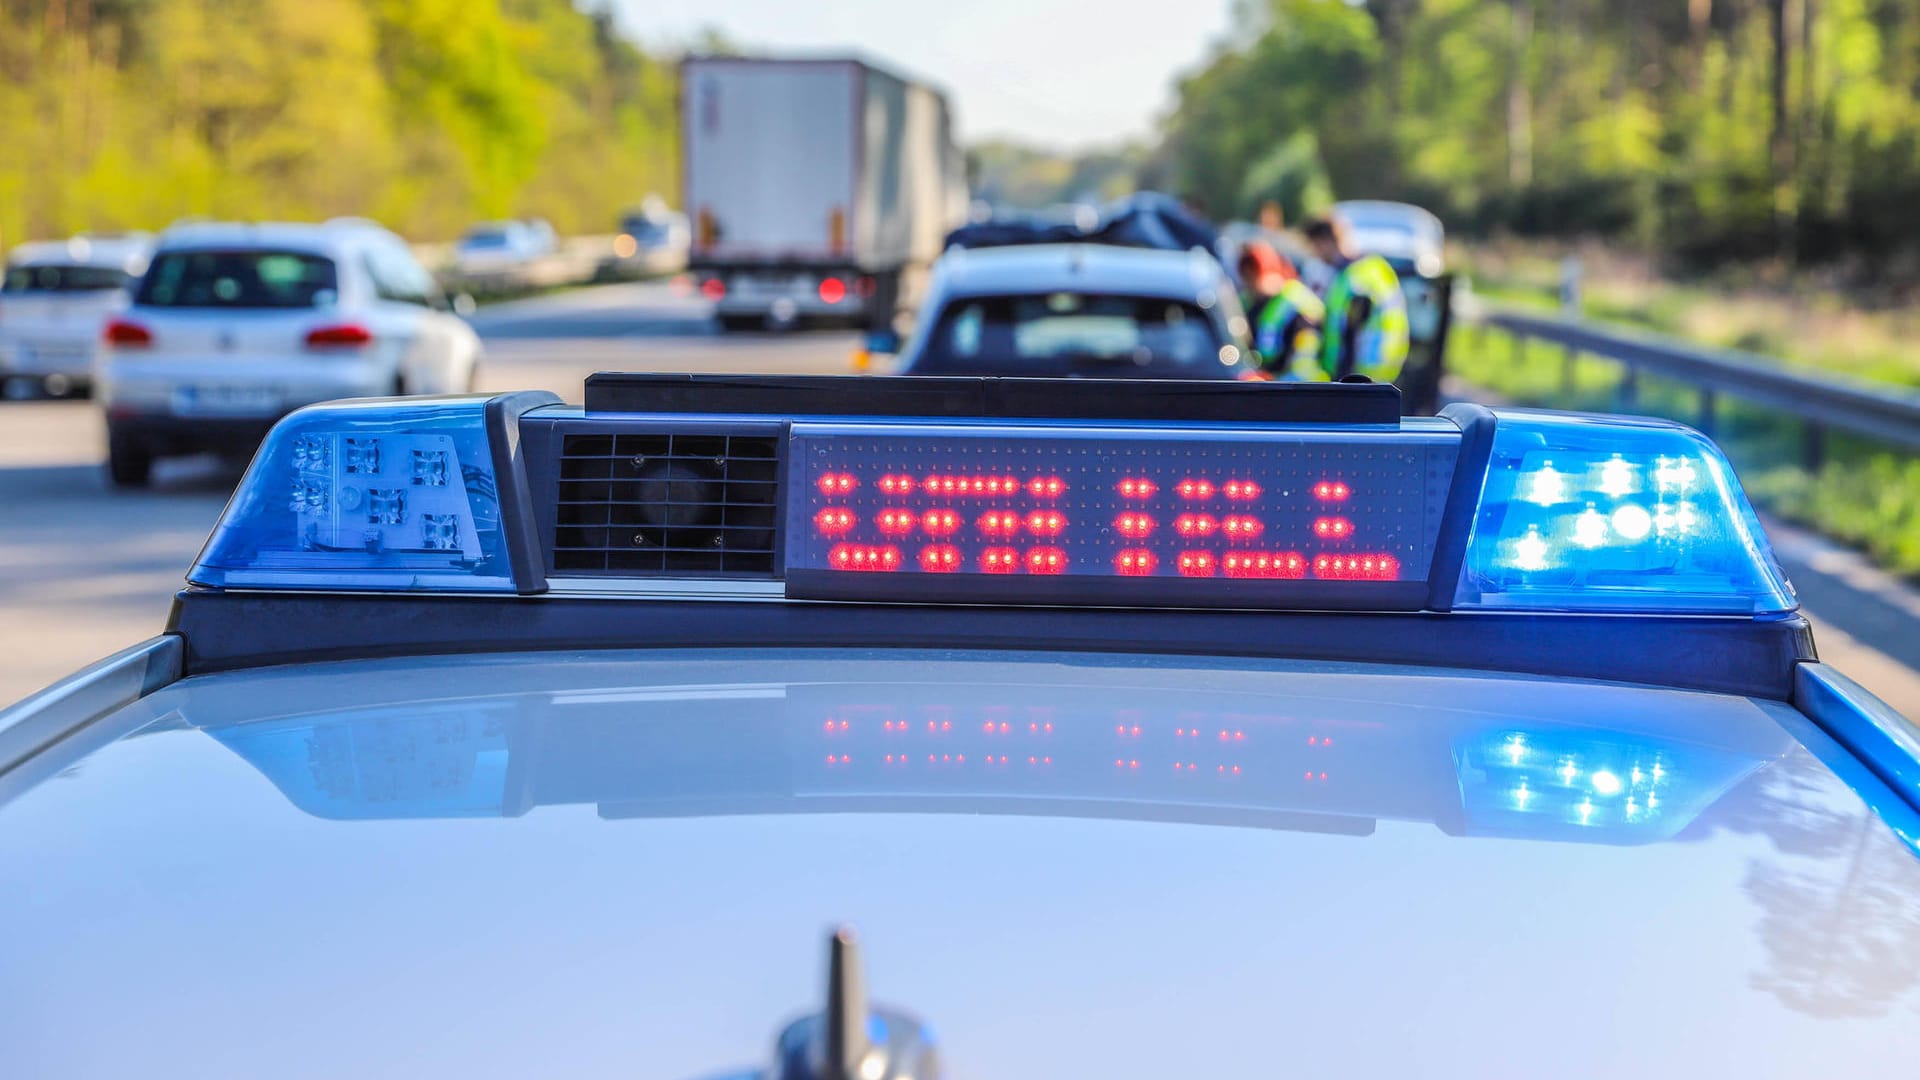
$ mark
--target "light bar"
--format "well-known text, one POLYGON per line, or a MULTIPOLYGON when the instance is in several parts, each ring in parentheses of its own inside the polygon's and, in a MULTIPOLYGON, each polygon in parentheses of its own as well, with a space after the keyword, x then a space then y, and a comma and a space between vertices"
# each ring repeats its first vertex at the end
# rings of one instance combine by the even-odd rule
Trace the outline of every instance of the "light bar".
MULTIPOLYGON (((545 407, 551 394, 345 402, 302 408, 273 429, 189 577, 208 588, 503 592, 543 590, 541 544, 554 544, 564 525, 597 527, 601 545, 643 548, 655 534, 624 520, 683 521, 703 545, 679 566, 607 571, 603 576, 752 581, 758 597, 898 603, 1386 611, 1442 610, 1769 616, 1792 612, 1796 603, 1724 455, 1702 434, 1668 421, 1467 408, 1391 425, 1262 421, 922 418, 642 414, 607 417, 545 407), (758 440, 765 473, 749 481, 648 483, 640 470, 661 438, 693 437, 684 447, 738 435, 758 440), (605 454, 564 457, 576 431, 602 441, 605 454), (598 484, 560 483, 570 467, 598 484)), ((812 397, 862 394, 863 381, 816 386, 812 397)), ((674 466, 704 478, 721 464, 692 457, 674 466)))
POLYGON ((1796 608, 1793 591, 1771 555, 1764 534, 1725 457, 1708 438, 1685 426, 1660 420, 1500 410, 1456 601, 1455 608, 1663 613, 1779 614, 1796 608))
POLYGON ((1171 427, 795 424, 791 434, 786 566, 789 594, 825 598, 1102 604, 1136 602, 1204 606, 1318 606, 1407 610, 1421 608, 1458 451, 1459 435, 1449 424, 1424 424, 1383 432, 1244 427, 1212 430, 1171 427))
POLYGON ((486 428, 486 398, 464 398, 427 401, 351 401, 302 408, 275 425, 188 577, 193 584, 225 588, 513 591, 495 467, 486 428))

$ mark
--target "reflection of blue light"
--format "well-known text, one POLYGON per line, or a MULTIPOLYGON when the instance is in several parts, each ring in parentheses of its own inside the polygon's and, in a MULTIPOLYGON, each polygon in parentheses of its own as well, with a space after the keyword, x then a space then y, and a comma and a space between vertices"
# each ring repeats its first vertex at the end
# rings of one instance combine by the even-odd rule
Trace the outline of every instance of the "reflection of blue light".
POLYGON ((889 1028, 884 1018, 877 1014, 870 1014, 868 1029, 868 1037, 870 1042, 876 1044, 885 1044, 888 1040, 889 1028))
POLYGON ((1701 746, 1665 743, 1616 733, 1599 737, 1585 732, 1496 730, 1457 739, 1454 754, 1468 834, 1550 839, 1563 838, 1615 843, 1639 843, 1670 837, 1706 808, 1726 788, 1761 764, 1760 759, 1701 746))

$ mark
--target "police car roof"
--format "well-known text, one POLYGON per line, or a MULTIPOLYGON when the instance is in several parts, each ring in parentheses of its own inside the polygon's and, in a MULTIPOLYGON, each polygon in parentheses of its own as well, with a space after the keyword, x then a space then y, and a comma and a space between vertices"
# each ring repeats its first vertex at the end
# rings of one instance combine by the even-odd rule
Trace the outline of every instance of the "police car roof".
POLYGON ((1039 244, 981 248, 953 248, 943 255, 936 268, 939 287, 948 299, 972 296, 1016 295, 1066 291, 1181 300, 1191 303, 1208 294, 1217 294, 1231 288, 1215 258, 1203 252, 1187 252, 1093 244, 1039 244))
POLYGON ((1628 686, 1405 668, 1094 654, 812 650, 606 652, 327 663, 198 676, 157 692, 6 777, 0 860, 24 884, 0 892, 0 914, 15 930, 0 981, 10 1001, 0 1031, 44 1075, 210 1076, 274 1061, 276 1075, 328 1077, 430 1051, 433 1075, 618 1074, 643 1055, 650 1075, 691 1078, 755 1062, 777 1024, 816 1001, 818 931, 848 921, 865 935, 875 999, 916 1012, 939 1033, 947 1063, 978 1075, 1260 1075, 1279 1054, 1302 1076, 1480 1078, 1499 1065, 1590 1076, 1899 1075, 1920 1051, 1913 1005, 1920 865, 1867 806, 1872 780, 1786 703, 1628 686), (115 1039, 90 1038, 100 1015, 117 1016, 115 1039))

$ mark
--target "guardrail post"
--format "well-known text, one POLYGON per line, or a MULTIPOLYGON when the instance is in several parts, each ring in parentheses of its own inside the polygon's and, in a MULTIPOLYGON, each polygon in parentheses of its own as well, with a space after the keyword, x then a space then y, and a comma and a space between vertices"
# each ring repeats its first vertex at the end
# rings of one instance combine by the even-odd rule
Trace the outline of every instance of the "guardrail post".
POLYGON ((1809 420, 1803 426, 1803 446, 1805 467, 1810 473, 1818 471, 1824 463, 1826 446, 1826 431, 1824 425, 1809 420))
POLYGON ((1620 377, 1616 389, 1616 409, 1621 412, 1630 412, 1635 408, 1637 400, 1637 373, 1633 364, 1623 363, 1620 377))
POLYGON ((1715 424, 1716 395, 1714 389, 1703 387, 1699 390, 1698 417, 1697 427, 1703 434, 1712 435, 1715 424))

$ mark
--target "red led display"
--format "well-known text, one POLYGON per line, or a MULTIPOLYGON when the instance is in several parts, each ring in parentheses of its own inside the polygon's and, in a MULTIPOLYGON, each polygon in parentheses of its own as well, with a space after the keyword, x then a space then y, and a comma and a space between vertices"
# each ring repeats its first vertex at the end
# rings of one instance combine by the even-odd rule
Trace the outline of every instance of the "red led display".
POLYGON ((1419 584, 1439 528, 1458 443, 1421 432, 1185 437, 1051 433, 1036 437, 834 432, 795 432, 795 519, 781 548, 795 595, 906 595, 912 585, 833 585, 817 571, 902 571, 904 579, 939 574, 959 581, 927 586, 927 597, 965 602, 968 579, 1053 577, 1055 584, 992 583, 983 597, 1163 602, 1189 595, 1203 604, 1298 602, 1343 606, 1341 582, 1365 603, 1417 606, 1427 593, 1422 587, 1382 593, 1365 583, 1419 584))
POLYGON ((1179 573, 1185 577, 1212 577, 1216 569, 1216 559, 1212 553, 1203 551, 1186 551, 1180 553, 1177 562, 1179 573))
POLYGON ((1323 554, 1314 559, 1313 570, 1315 577, 1336 580, 1397 580, 1399 572, 1399 560, 1390 554, 1331 555, 1323 554))
POLYGON ((928 545, 922 549, 919 560, 922 568, 928 572, 943 573, 958 572, 962 563, 962 557, 958 547, 948 544, 928 545))
POLYGON ((855 523, 855 516, 851 511, 840 508, 824 508, 816 514, 814 519, 816 528, 822 535, 831 536, 843 535, 851 530, 855 523))
POLYGON ((1259 518, 1248 515, 1230 515, 1220 521, 1220 531, 1230 541, 1246 541, 1259 537, 1264 531, 1265 525, 1259 518))
POLYGON ((1021 527, 1021 519, 1019 513, 1012 511, 989 511, 978 518, 976 525, 981 534, 989 537, 1002 538, 1017 535, 1021 527))
POLYGON ((1031 534, 1041 537, 1057 537, 1065 530, 1066 521, 1065 516, 1058 511, 1047 510, 1043 511, 1037 510, 1030 513, 1025 520, 1026 528, 1031 534))
POLYGON ((1068 561, 1065 552, 1056 547, 1037 547, 1029 550, 1026 555, 1026 567, 1029 573, 1040 574, 1063 574, 1066 570, 1068 561))
POLYGON ((911 510, 899 508, 889 508, 879 512, 875 520, 876 526, 881 532, 890 536, 901 536, 910 533, 916 525, 919 516, 911 510))
POLYGON ((1222 561, 1224 576, 1235 578, 1286 580, 1299 579, 1306 577, 1307 561, 1299 552, 1236 552, 1228 552, 1222 561))
POLYGON ((1020 555, 1015 549, 1006 547, 991 547, 981 550, 979 558, 979 565, 982 572, 992 574, 1007 574, 1015 572, 1020 567, 1020 555))
POLYGON ((834 545, 829 554, 829 562, 836 569, 855 571, 893 571, 899 569, 901 562, 901 551, 895 546, 842 543, 834 545))
POLYGON ((1196 537, 1212 535, 1218 524, 1212 516, 1205 514, 1180 514, 1174 521, 1174 529, 1181 537, 1196 537))
POLYGON ((1191 478, 1182 479, 1176 488, 1178 495, 1183 499, 1195 501, 1201 501, 1213 499, 1216 490, 1215 485, 1206 478, 1191 478))

